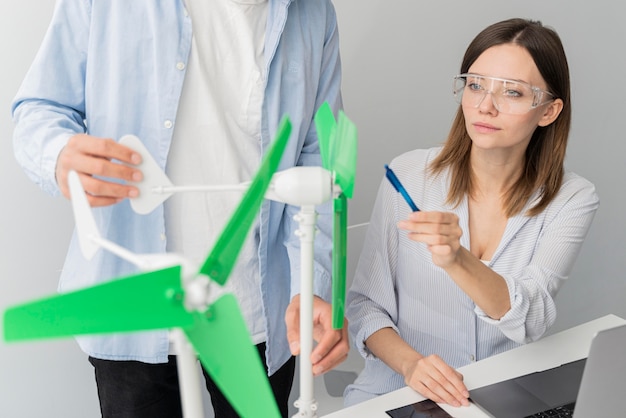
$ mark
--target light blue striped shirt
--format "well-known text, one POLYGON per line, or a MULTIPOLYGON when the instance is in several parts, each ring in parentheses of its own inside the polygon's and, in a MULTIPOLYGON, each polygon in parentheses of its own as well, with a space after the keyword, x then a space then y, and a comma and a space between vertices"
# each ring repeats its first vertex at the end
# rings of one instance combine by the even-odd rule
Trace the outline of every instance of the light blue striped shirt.
MULTIPOLYGON (((451 366, 457 368, 540 338, 556 319, 555 295, 570 273, 599 204, 599 200, 592 183, 579 176, 567 171, 560 190, 548 207, 539 215, 532 217, 523 215, 537 196, 532 197, 522 213, 509 219, 501 241, 488 265, 505 279, 509 289, 511 310, 499 320, 489 319, 447 275, 444 270, 433 264, 431 255, 424 244, 412 241, 397 226, 397 222, 408 217, 411 208, 386 180, 382 180, 364 246, 347 300, 347 313, 351 335, 359 351, 365 358, 365 367, 354 383, 346 388, 344 403, 351 405, 405 386, 404 379, 372 354, 363 342, 376 331, 388 327, 394 329, 406 342, 423 355, 437 354, 451 366)), ((444 204, 449 188, 449 173, 434 177, 427 174, 427 168, 441 148, 410 151, 394 159, 391 166, 421 210, 455 212, 464 233, 461 238, 461 245, 469 249, 468 206, 466 199, 456 208, 444 204)))
MULTIPOLYGON (((140 137, 163 169, 167 160, 192 39, 192 25, 182 0, 59 0, 43 43, 13 103, 15 153, 17 160, 31 179, 50 194, 59 195, 55 176, 55 167, 59 151, 76 132, 117 139, 128 133, 140 137)), ((265 151, 282 117, 287 114, 292 122, 292 133, 279 170, 298 165, 320 165, 321 161, 313 119, 315 111, 327 100, 335 111, 341 107, 339 42, 335 12, 330 0, 270 0, 265 38, 265 92, 261 120, 261 151, 265 151)), ((299 292, 300 274, 299 240, 294 233, 298 226, 292 219, 299 208, 265 201, 260 212, 259 268, 268 342, 268 367, 271 374, 290 357, 283 316, 291 297, 299 292)), ((97 226, 104 237, 136 253, 163 253, 166 248, 163 207, 147 215, 136 215, 125 200, 119 204, 94 210, 97 226)), ((168 344, 167 331, 155 331, 79 338, 80 347, 91 356, 104 359, 137 360, 152 363, 167 362, 168 344)), ((137 273, 136 267, 103 250, 90 261, 83 259, 75 235, 70 245, 59 286, 62 291, 88 286, 117 277, 137 273)), ((325 298, 330 294, 331 219, 328 204, 320 208, 315 256, 315 293, 325 298)))

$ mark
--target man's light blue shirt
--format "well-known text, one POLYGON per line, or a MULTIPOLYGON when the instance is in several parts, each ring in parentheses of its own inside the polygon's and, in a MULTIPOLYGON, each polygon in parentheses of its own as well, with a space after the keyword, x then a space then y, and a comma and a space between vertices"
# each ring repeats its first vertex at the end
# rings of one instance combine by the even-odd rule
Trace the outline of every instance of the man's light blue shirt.
MULTIPOLYGON (((51 24, 40 49, 11 107, 15 123, 14 142, 16 157, 28 176, 44 190, 54 196, 60 193, 55 177, 55 168, 58 155, 70 137, 78 133, 116 139, 132 133, 141 139, 162 168, 166 163, 191 44, 192 26, 182 1, 124 0, 59 0, 56 5, 51 24)), ((339 43, 335 12, 330 0, 270 0, 265 46, 267 80, 261 121, 262 151, 266 150, 282 117, 288 114, 294 127, 279 170, 298 165, 320 165, 320 159, 316 133, 312 122, 315 111, 327 100, 335 111, 341 108, 339 43)), ((284 314, 291 297, 299 292, 300 264, 299 242, 294 233, 298 226, 291 218, 300 208, 265 201, 260 212, 260 243, 259 250, 261 287, 268 339, 267 361, 270 375, 286 361, 290 354, 286 338, 284 314)), ((127 200, 118 204, 93 210, 97 224, 104 237, 136 253, 161 253, 165 251, 166 239, 162 206, 147 215, 134 214, 127 200)), ((166 330, 77 338, 86 354, 102 359, 135 360, 152 363, 167 362, 168 338, 166 330)), ((84 260, 75 235, 71 242, 59 284, 60 291, 66 291, 137 273, 136 267, 105 251, 99 251, 92 260, 84 260)), ((315 257, 315 293, 328 300, 330 290, 331 220, 327 204, 319 210, 315 257)))

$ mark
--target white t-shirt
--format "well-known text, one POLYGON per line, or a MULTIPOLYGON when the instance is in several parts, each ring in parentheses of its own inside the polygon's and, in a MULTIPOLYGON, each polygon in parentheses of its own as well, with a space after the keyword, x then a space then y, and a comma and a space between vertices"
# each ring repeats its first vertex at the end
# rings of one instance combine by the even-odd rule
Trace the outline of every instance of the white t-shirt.
MULTIPOLYGON (((267 0, 185 0, 188 13, 192 20, 193 35, 190 55, 166 169, 168 175, 174 185, 232 185, 251 180, 260 164, 261 116, 265 82, 264 42, 268 7, 267 0)), ((174 194, 165 204, 165 220, 168 251, 180 253, 201 265, 242 196, 241 192, 220 192, 189 192, 174 194)), ((258 255, 259 228, 257 219, 239 256, 238 261, 225 287, 236 295, 253 340, 257 344, 266 340, 266 335, 260 286, 258 255)))

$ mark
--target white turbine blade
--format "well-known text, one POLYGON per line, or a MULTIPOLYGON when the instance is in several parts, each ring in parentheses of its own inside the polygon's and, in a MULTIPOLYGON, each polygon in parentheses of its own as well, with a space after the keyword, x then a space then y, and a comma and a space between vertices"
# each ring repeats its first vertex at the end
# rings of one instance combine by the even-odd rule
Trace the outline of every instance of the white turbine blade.
POLYGON ((68 182, 75 221, 81 251, 86 259, 91 259, 100 247, 98 242, 101 238, 96 224, 92 214, 90 205, 85 194, 83 187, 78 175, 76 171, 70 171, 68 175, 68 182))
POLYGON ((132 149, 140 154, 142 158, 142 162, 137 167, 142 171, 143 177, 143 181, 136 183, 131 183, 139 189, 139 196, 135 198, 131 199, 131 206, 136 213, 142 214, 146 214, 152 211, 171 196, 172 192, 163 192, 164 189, 172 187, 172 184, 166 174, 156 162, 139 138, 133 135, 125 135, 120 139, 120 143, 132 149))
POLYGON ((191 271, 195 271, 197 266, 194 264, 190 266, 190 262, 184 258, 176 254, 136 254, 102 237, 101 237, 90 206, 78 175, 75 171, 70 171, 68 175, 68 181, 71 199, 79 242, 80 249, 86 259, 91 259, 100 247, 139 267, 142 271, 148 271, 177 265, 181 265, 186 272, 191 271))

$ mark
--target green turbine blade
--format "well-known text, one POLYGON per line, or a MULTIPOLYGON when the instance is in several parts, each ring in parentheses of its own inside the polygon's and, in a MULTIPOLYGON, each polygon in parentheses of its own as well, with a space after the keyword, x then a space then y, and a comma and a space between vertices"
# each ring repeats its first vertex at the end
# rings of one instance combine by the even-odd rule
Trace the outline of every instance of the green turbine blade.
POLYGON ((194 312, 195 325, 183 329, 189 340, 194 347, 202 364, 239 415, 245 418, 260 417, 280 417, 280 413, 278 408, 263 365, 257 351, 250 338, 247 327, 240 312, 238 303, 232 294, 226 294, 220 298, 204 313, 194 312))
POLYGON ((322 161, 322 167, 332 172, 331 159, 331 148, 332 138, 336 130, 336 122, 331 108, 328 102, 324 102, 315 114, 314 119, 315 124, 318 135, 318 139, 322 161))
POLYGON ((334 211, 333 228, 333 282, 332 293, 333 327, 340 330, 344 325, 346 281, 347 247, 347 221, 348 203, 347 199, 352 197, 356 172, 357 136, 357 131, 355 126, 347 117, 344 112, 340 110, 336 129, 331 139, 331 166, 335 177, 334 181, 341 187, 342 193, 333 202, 334 211))
POLYGON ((193 319, 183 306, 183 290, 181 286, 180 266, 170 268, 120 279, 79 290, 42 299, 7 309, 4 315, 4 337, 6 341, 28 340, 61 337, 68 337, 74 335, 124 332, 185 326, 192 323, 193 319))
POLYGON ((333 234, 333 257, 332 261, 333 265, 332 286, 332 306, 333 328, 338 329, 343 328, 344 322, 345 305, 346 283, 347 259, 347 224, 348 202, 345 195, 341 194, 338 198, 334 199, 333 205, 334 209, 333 234))
POLYGON ((219 237, 201 269, 200 273, 210 276, 213 280, 222 285, 225 283, 235 263, 248 232, 252 225, 263 200, 264 195, 279 164, 291 132, 291 124, 288 118, 284 117, 279 126, 276 137, 268 153, 265 157, 255 177, 240 203, 219 237))
POLYGON ((357 146, 357 132, 356 127, 353 122, 349 120, 342 110, 340 110, 337 125, 337 129, 332 142, 331 161, 331 165, 336 177, 335 182, 339 184, 347 198, 352 198, 356 172, 357 146))

